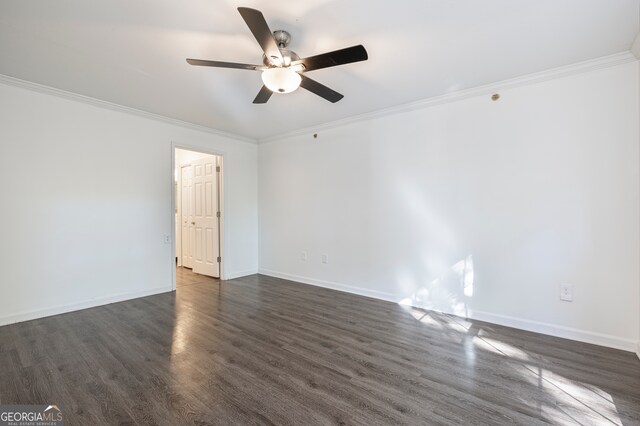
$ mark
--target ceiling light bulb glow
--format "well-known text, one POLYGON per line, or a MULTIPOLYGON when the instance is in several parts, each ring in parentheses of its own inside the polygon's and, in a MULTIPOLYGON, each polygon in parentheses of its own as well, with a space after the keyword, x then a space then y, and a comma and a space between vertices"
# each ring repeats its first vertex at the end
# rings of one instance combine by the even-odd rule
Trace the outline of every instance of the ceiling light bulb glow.
POLYGON ((300 85, 302 79, 298 73, 288 68, 275 67, 264 70, 262 74, 262 79, 266 87, 274 93, 290 93, 297 89, 300 85))

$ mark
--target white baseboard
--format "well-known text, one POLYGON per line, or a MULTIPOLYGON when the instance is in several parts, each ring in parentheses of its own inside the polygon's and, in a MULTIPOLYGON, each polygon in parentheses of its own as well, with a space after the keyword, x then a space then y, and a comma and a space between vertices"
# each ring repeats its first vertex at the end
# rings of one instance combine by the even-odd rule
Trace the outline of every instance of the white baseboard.
POLYGON ((397 303, 398 299, 394 294, 372 290, 360 287, 351 286, 343 284, 290 274, 280 272, 261 268, 258 273, 265 275, 297 282, 331 289, 359 295, 387 301, 397 303))
POLYGON ((152 289, 127 293, 123 293, 106 297, 92 299, 85 301, 62 306, 50 307, 45 309, 29 311, 25 311, 0 317, 0 326, 21 322, 52 316, 109 304, 147 296, 174 291, 169 287, 159 287, 152 289))
POLYGON ((225 280, 229 280, 246 276, 258 274, 258 270, 254 269, 250 269, 252 270, 248 270, 237 272, 224 274, 226 275, 223 279, 225 280))
MULTIPOLYGON (((635 340, 583 330, 521 318, 479 311, 473 311, 467 318, 509 327, 568 339, 632 352, 636 352, 640 358, 640 344, 635 340)), ((377 291, 355 286, 309 278, 261 268, 258 272, 261 274, 326 288, 397 303, 401 298, 391 293, 377 291)), ((456 315, 452 312, 443 312, 452 315, 456 315)))
POLYGON ((636 341, 633 339, 627 339, 615 336, 562 326, 554 324, 486 312, 478 311, 474 311, 469 318, 491 323, 519 329, 587 343, 633 352, 636 350, 636 341))

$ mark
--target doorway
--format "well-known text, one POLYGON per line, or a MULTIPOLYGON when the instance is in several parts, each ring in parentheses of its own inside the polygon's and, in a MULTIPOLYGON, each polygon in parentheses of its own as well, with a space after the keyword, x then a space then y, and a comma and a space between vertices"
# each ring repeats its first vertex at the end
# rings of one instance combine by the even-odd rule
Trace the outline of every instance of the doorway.
POLYGON ((222 275, 222 211, 223 206, 222 189, 222 155, 197 151, 184 148, 174 147, 174 192, 175 262, 175 289, 186 285, 208 283, 219 280, 222 275))

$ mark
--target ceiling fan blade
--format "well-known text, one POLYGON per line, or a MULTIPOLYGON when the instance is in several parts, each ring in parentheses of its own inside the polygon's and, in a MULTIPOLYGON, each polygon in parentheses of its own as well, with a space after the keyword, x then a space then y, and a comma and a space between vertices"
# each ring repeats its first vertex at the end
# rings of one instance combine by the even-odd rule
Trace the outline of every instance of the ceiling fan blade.
POLYGON ((272 91, 267 88, 264 84, 256 97, 253 102, 255 104, 263 104, 267 102, 270 98, 272 94, 272 91))
POLYGON ((218 67, 223 68, 241 69, 250 70, 261 70, 267 67, 260 65, 256 65, 237 63, 226 62, 206 60, 192 59, 189 58, 185 60, 191 65, 198 66, 218 67))
POLYGON ((260 11, 254 9, 243 7, 239 7, 238 10, 244 20, 265 53, 266 57, 270 59, 275 65, 281 65, 283 62, 283 58, 271 31, 263 15, 260 11))
POLYGON ((366 49, 362 45, 358 45, 326 53, 305 58, 292 62, 292 65, 303 64, 305 67, 305 71, 309 71, 346 64, 356 62, 367 60, 368 56, 366 49))
POLYGON ((304 75, 300 74, 302 80, 300 86, 309 91, 333 103, 336 103, 344 97, 343 95, 314 80, 309 78, 304 75))

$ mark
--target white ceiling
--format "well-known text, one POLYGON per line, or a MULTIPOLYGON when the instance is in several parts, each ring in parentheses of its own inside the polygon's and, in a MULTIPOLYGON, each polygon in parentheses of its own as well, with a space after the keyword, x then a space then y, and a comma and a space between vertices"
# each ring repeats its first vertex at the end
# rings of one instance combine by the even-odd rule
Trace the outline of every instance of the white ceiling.
POLYGON ((640 28, 640 0, 280 0, 276 1, 236 0, 113 0, 105 1, 69 0, 0 1, 0 73, 10 76, 228 132, 259 139, 344 118, 568 64, 628 50, 640 28), (274 95, 266 106, 251 104, 262 84, 259 72, 188 66, 185 57, 260 64, 262 52, 236 9, 239 5, 261 9, 272 30, 285 29, 293 35, 290 48, 303 57, 362 43, 369 52, 369 61, 310 72, 309 76, 344 94, 346 98, 334 105, 302 89, 288 95, 274 95))

